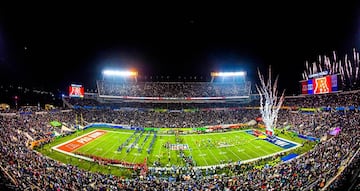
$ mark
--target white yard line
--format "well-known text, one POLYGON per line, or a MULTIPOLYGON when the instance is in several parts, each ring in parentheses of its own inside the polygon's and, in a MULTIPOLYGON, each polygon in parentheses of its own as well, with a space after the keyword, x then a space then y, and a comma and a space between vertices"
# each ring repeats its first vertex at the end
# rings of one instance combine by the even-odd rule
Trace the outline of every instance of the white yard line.
MULTIPOLYGON (((206 161, 205 159, 202 152, 201 153, 202 156, 201 156, 203 160, 204 160, 207 165, 208 165, 207 159, 206 161)), ((191 137, 191 141, 196 144, 193 144, 195 145, 197 144, 193 141, 193 137, 191 137)), ((197 149, 200 150, 201 152, 201 149, 197 149)), ((192 156, 193 158, 195 157, 193 156, 192 156)), ((197 163, 196 162, 196 164, 197 164, 197 163)))
POLYGON ((231 148, 230 150, 227 146, 226 149, 230 151, 232 153, 240 160, 241 160, 241 156, 240 158, 236 153, 234 153, 231 148))
MULTIPOLYGON (((270 153, 266 151, 262 149, 263 148, 259 145, 256 145, 251 142, 253 141, 249 141, 249 144, 253 146, 255 149, 260 150, 265 154, 266 154, 270 153), (258 147, 260 148, 257 148, 258 147)), ((256 151, 251 150, 252 152, 257 154, 257 155, 260 153, 254 152, 256 151)), ((272 144, 268 142, 266 142, 269 144, 272 144)), ((276 150, 275 152, 277 152, 276 150)))
MULTIPOLYGON (((243 149, 245 151, 247 150, 243 148, 244 144, 241 145, 238 145, 234 146, 238 149, 236 150, 243 149)), ((245 155, 249 158, 254 158, 248 154, 246 153, 248 152, 245 152, 241 153, 245 155)), ((247 140, 249 139, 244 138, 247 140)))
MULTIPOLYGON (((103 157, 110 151, 111 151, 113 147, 117 147, 119 145, 115 144, 113 144, 109 147, 111 148, 107 147, 108 149, 107 148, 106 152, 103 153, 99 156, 103 157)), ((110 136, 113 137, 113 135, 117 135, 115 134, 114 134, 110 136)), ((110 139, 110 137, 107 138, 110 139)))
MULTIPOLYGON (((90 148, 87 148, 87 149, 82 152, 85 153, 86 153, 90 150, 96 147, 100 144, 108 140, 106 139, 100 141, 96 144, 91 146, 88 147, 90 148)), ((115 134, 111 135, 108 137, 111 137, 115 135, 115 134)), ((77 149, 73 151, 79 150, 77 149)), ((99 151, 94 151, 97 152, 99 151)))
MULTIPOLYGON (((159 158, 161 155, 162 145, 165 140, 161 139, 159 140, 161 140, 159 149, 157 150, 159 151, 158 154, 159 158)), ((151 142, 154 137, 155 135, 154 133, 151 140, 151 142)), ((154 148, 155 143, 155 141, 153 146, 154 148)), ((146 152, 147 152, 147 151, 146 150, 146 152)), ((155 153, 155 152, 154 151, 154 153, 155 153)))
MULTIPOLYGON (((232 151, 233 150, 227 147, 224 147, 228 150, 230 150, 230 152, 234 154, 239 160, 242 160, 241 157, 240 157, 235 153, 232 151)), ((243 153, 248 156, 249 158, 253 158, 245 152, 243 153)), ((238 145, 237 145, 233 147, 235 147, 235 148, 239 149, 238 145)), ((231 138, 233 138, 232 136, 231 138)))
POLYGON ((138 145, 140 146, 144 146, 146 142, 147 140, 148 142, 150 135, 146 141, 145 142, 145 138, 149 135, 147 134, 146 134, 142 142, 141 143, 140 145, 140 141, 138 145))
MULTIPOLYGON (((273 151, 274 152, 278 152, 278 151, 273 149, 272 147, 268 146, 266 145, 268 144, 264 144, 264 147, 268 148, 268 149, 273 151)), ((299 144, 291 141, 288 141, 288 140, 277 137, 277 138, 285 141, 290 142, 296 145, 300 145, 299 144)), ((250 145, 251 144, 255 149, 257 145, 253 144, 252 141, 249 141, 250 145)), ((260 150, 261 150, 266 154, 270 153, 268 152, 267 152, 261 148, 261 147, 260 145, 260 150)), ((273 144, 265 140, 258 140, 260 141, 264 141, 268 143, 269 144, 273 144)), ((255 151, 250 150, 253 152, 255 151)), ((252 134, 251 136, 253 136, 252 134)))
MULTIPOLYGON (((138 158, 138 155, 141 155, 142 154, 136 153, 132 155, 135 155, 134 159, 132 161, 133 164, 135 160, 138 158), (136 154, 136 155, 135 154, 136 154), (138 155, 137 154, 138 154, 138 155)), ((140 138, 139 139, 141 139, 141 138, 143 135, 141 135, 139 134, 139 136, 140 138)), ((132 152, 132 150, 129 151, 129 155, 132 152)), ((135 145, 134 145, 135 148, 135 145)), ((134 141, 136 140, 136 139, 134 141)), ((145 139, 145 138, 144 138, 145 139)), ((138 144, 139 145, 139 144, 138 144)))
MULTIPOLYGON (((253 139, 245 137, 246 141, 247 141, 246 144, 251 144, 256 150, 256 147, 252 144, 250 143, 256 139, 257 138, 253 138, 253 139)), ((258 156, 259 153, 255 152, 254 150, 248 147, 246 147, 250 149, 245 150, 247 149, 243 149, 246 151, 249 151, 256 154, 254 155, 257 156, 258 156)), ((249 155, 245 152, 246 155, 250 157, 248 158, 253 158, 253 157, 249 155)), ((266 151, 265 154, 267 154, 266 151)))

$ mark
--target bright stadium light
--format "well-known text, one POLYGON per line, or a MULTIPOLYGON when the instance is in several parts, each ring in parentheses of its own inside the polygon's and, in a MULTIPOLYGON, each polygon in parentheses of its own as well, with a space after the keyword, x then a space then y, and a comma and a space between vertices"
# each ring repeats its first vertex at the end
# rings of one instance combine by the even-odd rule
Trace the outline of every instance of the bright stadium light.
POLYGON ((245 76, 246 74, 246 72, 241 71, 239 72, 211 72, 211 76, 214 77, 220 77, 218 76, 226 77, 230 77, 241 76, 245 76))
POLYGON ((133 76, 137 76, 138 73, 133 71, 124 71, 108 70, 104 70, 103 73, 103 75, 110 76, 119 76, 126 77, 133 76))

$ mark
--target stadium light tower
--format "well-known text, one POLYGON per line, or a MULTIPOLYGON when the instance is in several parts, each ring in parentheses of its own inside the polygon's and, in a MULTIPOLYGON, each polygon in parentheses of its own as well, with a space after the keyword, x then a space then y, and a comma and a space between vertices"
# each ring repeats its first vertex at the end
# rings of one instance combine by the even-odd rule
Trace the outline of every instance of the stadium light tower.
POLYGON ((238 77, 243 77, 243 78, 245 82, 246 72, 242 71, 237 71, 239 72, 211 72, 211 82, 213 82, 216 77, 232 77, 232 80, 235 81, 235 78, 238 77))
POLYGON ((127 71, 111 70, 105 70, 101 73, 103 74, 103 81, 105 77, 105 76, 116 77, 133 78, 134 78, 137 83, 137 78, 138 72, 134 71, 127 71))
POLYGON ((260 72, 258 68, 258 73, 260 80, 260 86, 256 85, 256 87, 260 97, 260 112, 262 116, 262 119, 265 125, 266 129, 266 134, 271 137, 274 133, 274 131, 273 130, 275 126, 277 121, 278 113, 281 107, 284 100, 284 90, 280 97, 278 97, 278 88, 277 90, 278 75, 276 78, 274 82, 274 84, 272 84, 271 77, 271 65, 269 68, 269 76, 267 82, 265 82, 264 77, 260 72))

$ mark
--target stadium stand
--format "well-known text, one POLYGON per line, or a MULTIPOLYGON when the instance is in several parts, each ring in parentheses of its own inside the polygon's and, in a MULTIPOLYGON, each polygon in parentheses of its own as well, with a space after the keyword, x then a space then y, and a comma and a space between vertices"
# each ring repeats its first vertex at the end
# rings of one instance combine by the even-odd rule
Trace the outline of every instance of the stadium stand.
MULTIPOLYGON (((76 120, 75 116, 81 115, 86 122, 120 123, 138 126, 144 126, 144 122, 150 121, 152 126, 161 127, 168 127, 172 125, 179 127, 196 127, 237 122, 244 122, 259 116, 259 110, 244 109, 245 105, 239 105, 234 109, 229 109, 226 104, 220 106, 223 110, 217 110, 217 105, 210 107, 206 104, 195 105, 191 107, 192 103, 184 104, 160 104, 161 108, 177 109, 186 107, 201 108, 195 112, 162 112, 131 110, 117 110, 111 107, 111 103, 104 104, 108 107, 101 107, 104 103, 99 102, 93 99, 66 99, 73 108, 68 112, 57 111, 40 113, 31 110, 26 112, 19 110, 11 110, 11 112, 1 113, 0 120, 0 162, 2 177, 6 177, 5 184, 0 184, 11 190, 346 190, 351 186, 352 190, 360 186, 356 179, 358 175, 360 133, 357 132, 360 125, 359 101, 360 96, 359 92, 328 94, 306 97, 287 97, 283 105, 292 107, 280 111, 278 126, 291 125, 291 131, 322 139, 312 150, 293 159, 267 168, 257 169, 259 161, 238 165, 230 164, 225 167, 228 173, 220 173, 225 170, 221 167, 214 167, 206 170, 188 167, 179 167, 174 169, 156 170, 152 169, 144 176, 136 176, 132 178, 117 177, 110 174, 105 174, 87 171, 70 164, 59 162, 45 156, 28 146, 31 140, 44 140, 39 146, 54 141, 53 132, 60 130, 48 125, 49 121, 59 121, 69 123, 76 120), (330 135, 331 128, 341 126, 341 132, 337 135, 330 135), (74 108, 74 106, 95 106, 95 108, 74 108), (301 110, 301 108, 317 108, 314 110, 301 110), (169 181, 169 175, 174 179, 169 181), (209 107, 209 110, 201 110, 209 107)), ((234 95, 234 90, 226 93, 217 93, 216 88, 206 84, 199 89, 203 90, 207 93, 199 93, 195 91, 198 85, 170 85, 163 87, 151 83, 145 85, 155 89, 151 91, 140 91, 138 86, 124 86, 127 91, 118 91, 111 87, 104 85, 104 89, 99 89, 100 94, 125 95, 130 91, 132 95, 141 96, 215 96, 234 95), (178 89, 184 90, 188 88, 183 95, 178 89)), ((145 103, 118 103, 117 107, 152 108, 145 103)))
POLYGON ((215 83, 207 82, 147 82, 127 83, 123 83, 101 80, 103 81, 98 80, 97 84, 99 95, 123 96, 146 97, 207 97, 230 96, 235 96, 250 95, 250 89, 251 84, 249 82, 245 83, 228 83, 213 82, 215 83))

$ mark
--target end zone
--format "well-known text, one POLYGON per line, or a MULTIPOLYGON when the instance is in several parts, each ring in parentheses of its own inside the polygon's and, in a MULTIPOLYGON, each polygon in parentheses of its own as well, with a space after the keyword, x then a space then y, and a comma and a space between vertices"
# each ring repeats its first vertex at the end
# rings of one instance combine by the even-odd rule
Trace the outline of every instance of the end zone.
POLYGON ((53 149, 62 152, 70 153, 83 146, 94 140, 108 132, 104 130, 95 130, 91 132, 66 142, 53 147, 51 148, 53 149))

